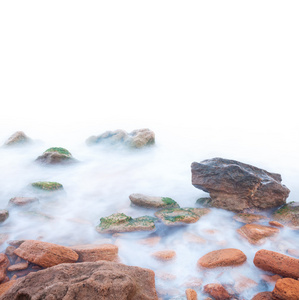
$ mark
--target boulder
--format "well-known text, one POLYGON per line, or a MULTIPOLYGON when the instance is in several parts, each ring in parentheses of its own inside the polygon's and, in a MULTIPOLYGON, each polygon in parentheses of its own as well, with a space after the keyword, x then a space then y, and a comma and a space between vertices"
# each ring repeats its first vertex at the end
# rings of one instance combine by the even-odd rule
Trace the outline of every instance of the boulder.
POLYGON ((110 244, 102 244, 98 245, 92 244, 88 244, 86 245, 80 245, 69 247, 73 250, 77 253, 78 253, 79 257, 78 261, 83 262, 95 262, 100 260, 115 261, 118 257, 118 248, 116 245, 110 244))
POLYGON ((165 225, 172 226, 187 224, 193 223, 197 222, 200 218, 202 216, 210 212, 211 211, 207 208, 171 208, 167 209, 161 210, 155 213, 155 216, 162 220, 162 221, 165 225))
POLYGON ((186 295, 187 300, 195 300, 199 299, 197 297, 197 292, 195 290, 191 289, 186 289, 185 293, 186 295))
POLYGON ((204 286, 204 292, 210 295, 216 300, 227 300, 231 299, 231 297, 229 293, 227 291, 221 284, 216 283, 212 283, 204 286))
POLYGON ((155 136, 154 132, 148 129, 140 129, 132 131, 128 136, 130 136, 129 137, 127 141, 126 141, 129 146, 136 148, 141 148, 145 146, 151 145, 155 143, 155 136))
POLYGON ((291 202, 289 203, 284 205, 280 208, 274 212, 272 216, 275 221, 278 221, 294 229, 299 229, 299 202, 291 202))
POLYGON ((53 165, 58 164, 67 164, 75 162, 75 160, 72 155, 67 149, 59 147, 53 147, 48 149, 43 153, 43 154, 36 159, 36 162, 53 165))
POLYGON ((255 266, 265 271, 267 271, 286 277, 295 278, 295 279, 299 278, 299 259, 294 258, 283 254, 268 250, 260 249, 262 250, 257 251, 254 258, 253 263, 254 261, 255 266))
POLYGON ((75 299, 102 300, 137 300, 141 299, 146 300, 158 300, 155 285, 155 275, 153 271, 147 269, 120 264, 112 262, 102 261, 98 262, 88 262, 72 264, 62 264, 35 273, 31 273, 17 281, 0 299, 3 300, 29 299, 56 299, 71 300, 75 299))
POLYGON ((9 206, 18 206, 18 207, 27 205, 40 202, 39 201, 38 198, 34 197, 14 197, 9 200, 9 206))
POLYGON ((281 279, 278 279, 276 283, 273 292, 272 290, 272 295, 273 299, 286 300, 298 300, 299 298, 299 281, 291 278, 285 278, 281 279))
POLYGON ((7 146, 15 146, 20 145, 27 144, 33 141, 22 131, 18 131, 16 132, 8 138, 4 145, 7 146))
POLYGON ((59 183, 55 182, 42 181, 38 182, 35 182, 31 184, 32 186, 33 187, 39 190, 48 191, 54 191, 63 190, 63 185, 59 183))
POLYGON ((179 207, 179 205, 172 199, 168 197, 159 197, 149 196, 137 193, 129 195, 129 198, 132 203, 138 206, 144 207, 155 208, 162 208, 179 207))
POLYGON ((192 176, 192 184, 197 188, 209 193, 211 198, 211 206, 237 212, 241 212, 249 208, 260 209, 266 209, 280 206, 286 203, 286 199, 290 192, 288 188, 281 184, 282 180, 280 174, 271 173, 253 166, 246 164, 237 161, 219 158, 215 158, 201 161, 201 163, 193 162, 191 166, 192 176))
POLYGON ((255 224, 246 224, 237 230, 238 233, 243 237, 248 240, 249 243, 254 244, 260 244, 264 243, 266 238, 269 237, 273 236, 279 233, 279 229, 277 228, 255 224))
POLYGON ((148 216, 144 216, 136 218, 133 218, 122 213, 116 213, 106 217, 100 219, 100 224, 95 229, 100 233, 114 233, 121 232, 144 231, 152 231, 156 229, 155 222, 156 218, 148 216))
POLYGON ((237 266, 243 264, 247 259, 246 255, 240 250, 238 249, 229 248, 225 249, 215 250, 213 251, 208 253, 200 258, 197 263, 199 267, 207 268, 211 269, 212 268, 222 267, 233 266, 237 266))
POLYGON ((3 209, 1 209, 0 212, 0 223, 4 222, 9 216, 9 212, 7 210, 3 209))
POLYGON ((78 260, 79 256, 76 252, 71 249, 67 247, 51 243, 34 240, 27 240, 21 244, 13 253, 27 261, 28 261, 38 265, 44 268, 52 267, 53 266, 64 263, 73 263, 78 260))
POLYGON ((264 216, 256 214, 244 213, 239 213, 235 215, 234 215, 233 219, 239 222, 248 224, 253 223, 254 223, 268 219, 264 216))
POLYGON ((128 139, 128 134, 126 131, 118 129, 119 130, 111 131, 107 131, 97 136, 92 136, 87 139, 86 142, 89 145, 104 143, 114 144, 118 144, 122 143, 128 139))
POLYGON ((163 261, 167 261, 175 259, 176 255, 176 252, 172 250, 160 250, 162 251, 157 251, 152 254, 152 256, 158 260, 163 261))

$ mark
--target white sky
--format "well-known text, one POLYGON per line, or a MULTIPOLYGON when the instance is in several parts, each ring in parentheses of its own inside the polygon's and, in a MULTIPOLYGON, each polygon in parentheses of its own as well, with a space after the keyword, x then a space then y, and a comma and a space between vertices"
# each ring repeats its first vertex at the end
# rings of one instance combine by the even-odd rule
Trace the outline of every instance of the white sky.
POLYGON ((298 131, 299 65, 299 1, 240 1, 141 1, 54 1, 0 1, 0 123, 2 132, 14 128, 21 130, 32 125, 38 127, 61 125, 71 128, 75 124, 108 124, 113 129, 127 126, 135 128, 157 125, 192 127, 210 126, 223 128, 229 126, 243 129, 256 128, 271 130, 298 131))

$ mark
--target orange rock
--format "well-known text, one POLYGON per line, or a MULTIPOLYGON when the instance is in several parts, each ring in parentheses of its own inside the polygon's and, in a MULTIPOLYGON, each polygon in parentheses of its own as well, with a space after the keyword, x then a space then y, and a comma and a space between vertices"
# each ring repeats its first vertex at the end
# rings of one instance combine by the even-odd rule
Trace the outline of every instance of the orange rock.
POLYGON ((298 300, 299 298, 299 281, 291 278, 282 278, 284 279, 280 279, 276 282, 274 290, 272 292, 272 296, 274 299, 287 300, 298 300))
POLYGON ((153 246, 159 243, 161 239, 161 237, 157 236, 153 236, 155 237, 151 237, 144 239, 140 240, 139 243, 144 245, 153 246))
POLYGON ((73 263, 78 260, 79 256, 76 252, 71 249, 67 247, 45 242, 33 240, 27 240, 21 244, 14 252, 15 254, 24 259, 41 266, 45 268, 51 267, 63 263, 73 263))
POLYGON ((195 290, 191 289, 187 289, 185 292, 186 294, 187 300, 197 300, 198 298, 197 299, 197 294, 195 290))
POLYGON ((118 248, 116 245, 110 244, 104 244, 96 245, 92 244, 89 244, 85 245, 81 245, 70 247, 73 250, 77 253, 78 253, 79 257, 78 261, 83 262, 93 262, 101 260, 113 261, 117 258, 118 254, 118 248))
POLYGON ((16 280, 11 280, 2 284, 0 284, 0 296, 2 295, 12 287, 16 282, 16 280))
POLYGON ((6 276, 6 272, 7 268, 8 267, 10 263, 8 258, 6 254, 0 253, 0 282, 4 280, 6 276))
POLYGON ((158 251, 152 254, 153 257, 159 260, 166 261, 174 259, 176 255, 176 252, 172 250, 161 250, 163 251, 158 251))
POLYGON ((7 268, 7 271, 11 272, 16 271, 23 270, 28 268, 28 262, 23 262, 16 264, 12 265, 7 268))
POLYGON ((216 250, 208 253, 202 257, 198 260, 198 265, 205 268, 212 268, 230 266, 240 265, 244 263, 245 262, 247 258, 245 254, 240 250, 231 248, 226 249, 216 250))
POLYGON ((188 242, 199 244, 203 244, 206 243, 206 240, 198 235, 188 232, 185 232, 183 235, 183 239, 188 242))
POLYGON ((217 300, 222 300, 231 299, 231 297, 224 287, 220 284, 216 283, 212 283, 204 286, 204 292, 207 293, 213 297, 217 300))
POLYGON ((168 273, 161 271, 157 271, 156 274, 156 278, 158 278, 165 281, 171 281, 176 279, 176 275, 170 274, 172 273, 168 273))
POLYGON ((288 249, 287 252, 289 255, 294 256, 299 258, 299 249, 288 249))
POLYGON ((284 225, 276 221, 269 221, 269 225, 282 228, 284 227, 284 225))
POLYGON ((248 224, 258 222, 262 220, 268 219, 264 216, 255 214, 247 213, 238 213, 232 218, 235 220, 239 222, 245 223, 248 224))
POLYGON ((191 278, 182 285, 185 287, 192 288, 192 289, 196 288, 197 289, 201 287, 202 285, 202 279, 195 277, 193 277, 191 278))
POLYGON ((263 292, 259 293, 252 298, 252 300, 270 300, 274 299, 272 297, 272 292, 263 292))
POLYGON ((253 262, 254 262, 255 266, 263 270, 272 272, 272 273, 280 275, 284 277, 299 278, 299 259, 294 258, 283 254, 272 251, 262 249, 256 252, 253 262))
POLYGON ((272 276, 263 274, 262 276, 261 274, 261 278, 265 281, 271 283, 276 282, 277 280, 282 278, 282 277, 278 275, 274 275, 272 276))
POLYGON ((239 275, 235 283, 234 288, 238 294, 243 293, 244 291, 254 287, 258 285, 258 283, 251 279, 247 277, 240 275, 239 275))
POLYGON ((237 230, 238 233, 245 238, 252 244, 259 244, 263 243, 265 238, 268 237, 275 235, 275 234, 279 233, 279 229, 268 226, 266 226, 255 224, 246 224, 237 230))

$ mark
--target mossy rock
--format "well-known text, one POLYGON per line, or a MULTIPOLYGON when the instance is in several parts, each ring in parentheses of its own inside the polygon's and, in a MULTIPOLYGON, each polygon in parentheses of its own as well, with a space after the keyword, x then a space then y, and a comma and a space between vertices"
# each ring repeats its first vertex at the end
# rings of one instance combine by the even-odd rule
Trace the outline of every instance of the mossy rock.
POLYGON ((66 149, 61 147, 52 147, 48 149, 44 152, 57 152, 57 153, 65 155, 70 157, 72 156, 70 152, 66 149))
POLYGON ((109 216, 104 218, 104 217, 100 219, 100 224, 96 228, 97 231, 101 233, 113 233, 122 232, 143 231, 151 231, 155 230, 155 224, 156 218, 148 216, 144 216, 136 218, 133 218, 122 213, 116 213, 109 216))
POLYGON ((31 184, 34 188, 36 188, 40 190, 49 191, 54 191, 63 190, 63 186, 62 184, 55 182, 42 181, 38 182, 35 182, 31 184))
POLYGON ((201 197, 203 198, 199 198, 196 202, 196 204, 198 204, 204 207, 212 207, 211 201, 213 200, 209 197, 201 197))
POLYGON ((76 161, 73 157, 71 153, 66 149, 61 147, 52 147, 48 149, 47 149, 44 153, 35 160, 38 162, 44 164, 52 165, 59 164, 67 164, 72 163, 76 161))
POLYGON ((161 210, 155 213, 155 216, 162 220, 162 221, 165 225, 172 226, 188 224, 197 222, 200 218, 201 217, 211 211, 207 208, 171 208, 167 209, 161 210))
POLYGON ((141 194, 135 193, 136 194, 131 194, 129 197, 132 203, 135 205, 143 207, 152 208, 164 208, 179 207, 179 206, 176 201, 175 202, 172 198, 166 197, 159 197, 149 196, 141 194))
POLYGON ((299 202, 291 202, 284 205, 274 212, 272 216, 274 220, 279 222, 295 229, 299 229, 299 202))

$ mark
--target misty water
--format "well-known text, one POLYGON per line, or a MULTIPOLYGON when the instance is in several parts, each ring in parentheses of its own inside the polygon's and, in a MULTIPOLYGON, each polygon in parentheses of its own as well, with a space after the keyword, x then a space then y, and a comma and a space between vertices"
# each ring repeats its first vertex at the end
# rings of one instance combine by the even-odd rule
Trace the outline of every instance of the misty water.
MULTIPOLYGON (((298 201, 299 190, 296 178, 299 171, 297 142, 292 132, 286 133, 282 131, 262 132, 257 130, 252 132, 226 128, 218 129, 208 127, 194 130, 190 128, 170 130, 166 127, 153 126, 156 136, 156 145, 142 149, 128 149, 124 147, 103 145, 91 146, 86 145, 85 141, 89 136, 113 129, 102 126, 69 131, 31 128, 25 133, 34 140, 34 144, 18 147, 1 147, 0 152, 0 208, 9 210, 10 216, 0 227, 0 233, 8 235, 8 240, 21 239, 38 239, 67 246, 86 244, 112 243, 118 246, 120 261, 125 264, 149 268, 155 271, 157 291, 162 299, 184 299, 185 288, 194 288, 198 293, 199 299, 203 299, 202 288, 205 284, 217 282, 234 286, 238 289, 237 283, 243 275, 257 282, 244 290, 239 287, 240 299, 251 299, 258 291, 273 291, 274 284, 264 282, 260 275, 266 273, 254 267, 253 258, 258 249, 266 249, 286 253, 287 248, 299 248, 298 232, 285 227, 276 238, 268 239, 265 244, 258 246, 252 245, 240 237, 236 230, 245 224, 233 220, 234 213, 220 209, 214 209, 194 224, 169 228, 161 223, 157 223, 155 232, 135 232, 111 235, 98 233, 95 229, 101 218, 120 211, 132 217, 147 215, 154 216, 155 210, 132 206, 128 196, 133 193, 142 193, 146 195, 171 197, 182 207, 199 207, 195 200, 209 195, 191 185, 191 162, 216 157, 220 157, 238 160, 282 175, 283 182, 291 191, 288 201, 298 201), (230 268, 219 268, 211 270, 200 270, 197 266, 198 259, 208 252, 225 248, 236 248, 241 250, 247 255, 247 262, 242 266, 230 268), (54 146, 67 148, 78 161, 75 165, 49 166, 37 164, 34 160, 47 149, 54 146), (37 181, 55 181, 63 184, 64 191, 60 193, 37 193, 29 184, 37 181), (18 196, 37 196, 40 202, 28 208, 16 208, 8 207, 8 200, 18 196), (157 261, 151 254, 157 250, 176 250, 176 259, 166 262, 157 261), (152 244, 147 244, 144 240, 149 237, 157 237, 152 244), (202 241, 194 242, 194 235, 201 237, 202 241)), ((2 129, 1 140, 2 145, 13 132, 8 132, 2 129)), ((7 243, 1 244, 1 251, 5 250, 7 243)))

